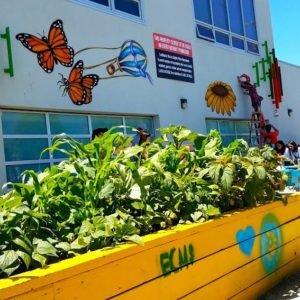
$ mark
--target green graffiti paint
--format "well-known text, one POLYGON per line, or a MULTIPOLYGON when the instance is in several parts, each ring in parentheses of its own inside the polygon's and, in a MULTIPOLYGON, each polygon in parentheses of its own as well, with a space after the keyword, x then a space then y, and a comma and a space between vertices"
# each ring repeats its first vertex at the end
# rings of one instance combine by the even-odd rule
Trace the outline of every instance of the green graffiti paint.
POLYGON ((266 273, 271 273, 275 271, 279 266, 282 255, 283 236, 279 221, 278 220, 275 215, 270 213, 266 215, 263 219, 261 224, 260 235, 260 245, 261 261, 264 269, 266 273))
POLYGON ((266 40, 262 45, 262 46, 264 50, 265 57, 264 57, 254 65, 253 64, 253 69, 255 69, 256 81, 256 86, 258 87, 260 86, 260 82, 262 81, 266 82, 268 77, 269 77, 269 71, 272 65, 272 57, 270 56, 268 43, 266 40), (260 67, 261 64, 261 69, 260 67))
POLYGON ((195 253, 194 246, 191 244, 178 248, 172 248, 168 251, 160 254, 160 265, 162 274, 166 276, 172 273, 173 272, 177 272, 181 270, 182 268, 187 267, 195 261, 195 253))

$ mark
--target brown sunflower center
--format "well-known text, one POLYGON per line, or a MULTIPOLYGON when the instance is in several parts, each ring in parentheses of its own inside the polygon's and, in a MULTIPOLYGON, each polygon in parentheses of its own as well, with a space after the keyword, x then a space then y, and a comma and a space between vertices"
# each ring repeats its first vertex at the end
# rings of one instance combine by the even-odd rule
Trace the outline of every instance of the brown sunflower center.
POLYGON ((213 93, 221 97, 224 97, 228 95, 228 93, 229 93, 227 88, 220 84, 216 84, 216 85, 212 87, 212 91, 215 92, 213 93))

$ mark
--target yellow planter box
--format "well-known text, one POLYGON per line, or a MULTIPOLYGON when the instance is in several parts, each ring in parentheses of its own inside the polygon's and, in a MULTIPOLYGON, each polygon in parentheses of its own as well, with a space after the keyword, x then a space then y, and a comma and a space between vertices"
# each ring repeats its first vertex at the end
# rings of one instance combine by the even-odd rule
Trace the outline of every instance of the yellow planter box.
POLYGON ((219 299, 252 299, 268 290, 285 276, 300 269, 300 195, 288 197, 288 203, 277 202, 225 216, 217 220, 210 221, 203 224, 184 225, 144 237, 145 246, 128 244, 109 249, 95 251, 54 264, 45 269, 39 269, 14 276, 9 279, 0 280, 0 299, 100 299, 219 299))

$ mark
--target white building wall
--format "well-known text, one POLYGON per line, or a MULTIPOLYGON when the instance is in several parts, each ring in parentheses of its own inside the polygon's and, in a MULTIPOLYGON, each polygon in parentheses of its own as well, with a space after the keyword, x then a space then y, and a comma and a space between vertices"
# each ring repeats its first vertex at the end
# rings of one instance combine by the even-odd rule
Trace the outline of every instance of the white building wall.
POLYGON ((282 76, 283 88, 283 97, 279 115, 277 118, 273 118, 273 122, 280 130, 280 138, 286 143, 293 139, 296 143, 300 143, 300 118, 299 120, 300 112, 300 86, 299 82, 300 76, 300 66, 296 66, 285 62, 280 62, 282 76), (288 109, 292 109, 293 111, 290 117, 288 114, 288 109))

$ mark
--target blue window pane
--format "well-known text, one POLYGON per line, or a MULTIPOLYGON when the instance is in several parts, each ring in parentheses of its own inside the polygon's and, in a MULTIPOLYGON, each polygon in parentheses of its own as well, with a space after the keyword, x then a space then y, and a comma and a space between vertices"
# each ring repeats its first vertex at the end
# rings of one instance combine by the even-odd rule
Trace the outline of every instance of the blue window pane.
MULTIPOLYGON (((112 117, 96 116, 92 116, 91 119, 92 124, 92 128, 93 130, 97 128, 107 128, 108 130, 112 128, 112 127, 121 126, 123 125, 123 121, 121 117, 112 117)), ((122 128, 118 129, 116 131, 120 132, 124 132, 122 128)))
POLYGON ((212 0, 213 16, 214 21, 214 25, 220 28, 227 30, 229 30, 228 24, 228 20, 226 4, 226 0, 212 0))
POLYGON ((230 21, 231 32, 233 32, 237 34, 244 35, 243 24, 240 0, 229 0, 231 1, 227 1, 228 5, 228 6, 230 21))
POLYGON ((239 134, 249 134, 250 129, 249 127, 250 123, 246 121, 237 121, 235 122, 236 128, 236 132, 239 134))
POLYGON ((235 126, 233 121, 219 121, 219 125, 221 134, 235 134, 235 126))
POLYGON ((214 36, 213 31, 212 29, 198 24, 196 30, 197 36, 198 38, 202 38, 208 40, 214 40, 214 36))
MULTIPOLYGON (((153 119, 151 118, 140 118, 128 117, 124 120, 126 121, 126 126, 132 127, 135 128, 139 128, 139 127, 148 131, 151 135, 152 138, 155 134, 154 130, 153 129, 153 119)), ((136 133, 133 131, 129 128, 127 128, 127 133, 129 134, 136 133)))
POLYGON ((212 24, 212 22, 210 6, 209 0, 194 0, 194 6, 195 16, 196 20, 201 21, 208 24, 212 24))
POLYGON ((236 137, 232 135, 233 136, 222 136, 222 144, 225 148, 226 147, 232 142, 236 139, 236 137))
POLYGON ((59 134, 63 133, 68 134, 89 134, 88 124, 88 120, 87 116, 71 115, 54 114, 49 116, 50 122, 51 135, 52 134, 59 134))
POLYGON ((229 45, 229 37, 228 35, 221 32, 216 31, 215 33, 216 39, 217 42, 220 43, 227 45, 229 45))
POLYGON ((114 0, 115 5, 115 9, 116 9, 121 11, 135 16, 140 17, 140 12, 139 5, 138 1, 130 0, 114 0))
MULTIPOLYGON (((67 155, 59 151, 55 151, 53 154, 53 158, 56 159, 60 159, 67 158, 67 155)), ((88 144, 90 141, 90 139, 86 138, 75 138, 77 139, 73 139, 83 144, 88 144)), ((67 145, 63 145, 59 148, 61 149, 68 150, 70 150, 70 147, 67 145)))
POLYGON ((248 51, 253 53, 257 53, 257 54, 259 53, 259 49, 258 44, 253 43, 248 41, 247 43, 248 51))
POLYGON ((255 16, 253 1, 254 0, 243 0, 243 6, 244 22, 246 34, 247 37, 252 39, 254 40, 258 40, 257 35, 256 23, 255 16))
MULTIPOLYGON (((44 150, 48 147, 48 139, 30 138, 26 139, 4 139, 4 143, 5 161, 12 161, 33 160, 39 160, 42 152, 44 150)), ((45 152, 42 157, 43 159, 49 158, 49 153, 45 152)))
POLYGON ((109 6, 109 4, 108 0, 89 0, 92 2, 106 6, 109 6))
POLYGON ((234 37, 232 37, 232 46, 236 48, 244 50, 245 48, 244 40, 234 37))
POLYGON ((212 130, 218 130, 218 121, 216 120, 206 120, 206 128, 208 133, 212 130))
POLYGON ((26 134, 47 134, 46 123, 44 114, 27 113, 11 112, 2 112, 2 122, 3 134, 21 134, 19 135, 26 134))
POLYGON ((46 168, 50 167, 50 164, 46 163, 40 163, 38 164, 32 164, 18 165, 14 165, 6 166, 7 181, 10 182, 20 182, 21 180, 21 174, 26 170, 33 170, 37 172, 41 172, 45 170, 46 168))

